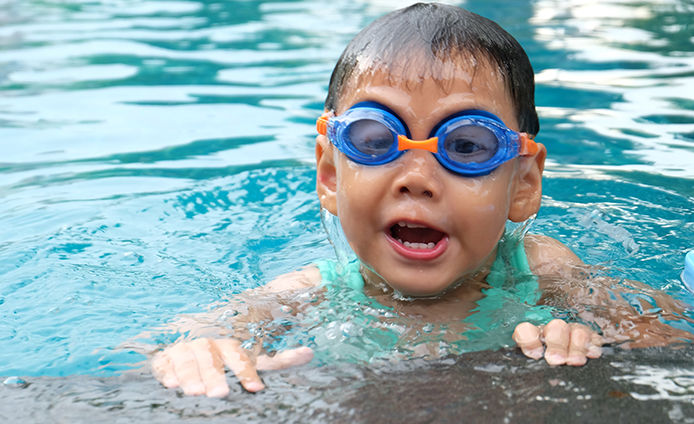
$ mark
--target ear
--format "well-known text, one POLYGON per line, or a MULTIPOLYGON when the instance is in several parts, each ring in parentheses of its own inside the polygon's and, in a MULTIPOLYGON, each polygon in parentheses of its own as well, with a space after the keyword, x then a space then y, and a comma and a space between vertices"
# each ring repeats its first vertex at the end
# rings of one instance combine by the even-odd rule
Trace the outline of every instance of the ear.
POLYGON ((516 185, 510 205, 508 218, 514 222, 520 222, 524 221, 537 212, 540 206, 542 193, 542 176, 546 155, 546 147, 542 144, 537 142, 538 150, 533 156, 524 156, 519 158, 519 166, 518 173, 516 177, 516 185))
POLYGON ((317 177, 316 188, 321 206, 327 210, 333 215, 337 215, 337 203, 336 194, 337 186, 336 167, 334 161, 333 146, 324 134, 316 137, 316 144, 315 148, 317 167, 317 177))

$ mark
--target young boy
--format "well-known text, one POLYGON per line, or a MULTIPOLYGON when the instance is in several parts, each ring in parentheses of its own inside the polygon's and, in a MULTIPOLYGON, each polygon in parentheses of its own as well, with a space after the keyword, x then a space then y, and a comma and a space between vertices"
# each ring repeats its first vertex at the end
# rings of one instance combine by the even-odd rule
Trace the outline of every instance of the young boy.
MULTIPOLYGON (((559 292, 568 305, 572 296, 588 295, 579 289, 567 290, 561 285, 582 269, 582 262, 560 242, 541 236, 528 236, 522 243, 503 243, 506 221, 522 222, 534 216, 541 206, 541 179, 547 149, 533 140, 540 129, 534 103, 534 74, 526 54, 516 40, 493 22, 459 8, 437 4, 417 4, 382 17, 360 32, 345 49, 333 72, 316 143, 317 189, 321 207, 338 217, 350 246, 361 262, 353 271, 365 295, 401 311, 416 311, 423 321, 460 322, 470 317, 480 301, 492 298, 493 281, 507 267, 544 277, 526 282, 521 301, 533 304, 559 292)), ((153 372, 166 387, 181 387, 186 394, 226 395, 229 389, 224 374, 224 364, 233 371, 245 389, 254 393, 264 387, 256 371, 302 364, 312 360, 312 350, 306 347, 285 351, 270 357, 245 351, 239 340, 228 338, 202 338, 175 344, 154 357, 153 372)), ((586 326, 556 319, 541 327, 524 321, 516 326, 513 337, 525 356, 537 359, 544 357, 550 365, 580 365, 601 355, 602 337, 586 326)), ((324 264, 286 275, 253 292, 252 296, 290 293, 326 283, 330 270, 324 264)))

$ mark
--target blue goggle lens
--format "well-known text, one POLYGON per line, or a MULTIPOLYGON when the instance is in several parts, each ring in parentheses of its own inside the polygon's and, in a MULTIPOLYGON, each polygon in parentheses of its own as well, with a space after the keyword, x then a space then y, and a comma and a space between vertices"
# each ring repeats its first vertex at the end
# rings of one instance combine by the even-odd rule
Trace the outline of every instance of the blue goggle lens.
POLYGON ((499 140, 496 134, 488 128, 478 125, 470 123, 466 124, 463 123, 455 128, 439 136, 443 139, 443 152, 438 152, 445 155, 451 160, 462 164, 477 163, 482 163, 490 160, 495 156, 499 148, 499 140))
POLYGON ((387 127, 382 122, 370 119, 360 119, 349 124, 345 132, 350 144, 359 152, 367 156, 378 157, 387 153, 392 147, 397 136, 387 127))

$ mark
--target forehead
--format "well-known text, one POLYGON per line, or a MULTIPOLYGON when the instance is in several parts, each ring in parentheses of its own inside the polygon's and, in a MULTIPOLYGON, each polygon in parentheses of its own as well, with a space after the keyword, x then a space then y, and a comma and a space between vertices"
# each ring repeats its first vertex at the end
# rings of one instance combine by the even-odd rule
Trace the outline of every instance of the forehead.
POLYGON ((504 79, 496 64, 484 58, 478 59, 471 55, 444 59, 424 60, 416 54, 414 58, 384 65, 373 63, 366 69, 357 69, 348 82, 344 85, 342 94, 338 100, 336 113, 340 114, 356 103, 368 100, 377 101, 391 108, 405 120, 430 116, 434 119, 441 118, 464 109, 481 109, 493 113, 501 118, 506 125, 513 128, 517 127, 514 108, 504 79))

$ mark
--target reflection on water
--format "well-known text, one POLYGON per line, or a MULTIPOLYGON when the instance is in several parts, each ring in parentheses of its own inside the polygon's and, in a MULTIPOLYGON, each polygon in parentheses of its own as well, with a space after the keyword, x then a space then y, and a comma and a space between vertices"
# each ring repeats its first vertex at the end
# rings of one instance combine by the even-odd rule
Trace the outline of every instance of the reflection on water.
POLYGON ((628 372, 628 374, 612 377, 617 381, 624 381, 644 387, 631 392, 631 396, 639 400, 673 400, 694 403, 694 370, 680 367, 670 368, 646 366, 623 363, 613 363, 618 369, 628 372))
MULTIPOLYGON (((314 119, 321 110, 330 69, 347 40, 366 23, 401 3, 390 1, 325 2, 299 1, 76 1, 0 0, 0 344, 0 375, 112 374, 143 358, 114 350, 121 342, 180 313, 201 310, 209 303, 331 254, 331 249, 321 232, 312 170, 314 119)), ((694 104, 691 100, 694 78, 691 23, 694 12, 686 1, 533 1, 529 7, 509 7, 509 2, 465 1, 470 9, 501 22, 524 44, 538 72, 537 100, 542 122, 540 137, 549 149, 544 208, 532 229, 564 241, 588 262, 610 265, 620 272, 694 303, 678 281, 683 255, 694 239, 694 147, 694 104)))
MULTIPOLYGON (((615 171, 641 171, 691 179, 694 175, 692 167, 694 160, 694 107, 690 94, 694 88, 694 31, 691 27, 691 17, 694 7, 686 2, 628 2, 562 1, 542 0, 535 3, 535 16, 531 19, 537 39, 547 50, 560 52, 567 60, 557 63, 535 63, 538 72, 537 79, 542 91, 587 91, 597 93, 588 103, 574 106, 560 100, 542 104, 541 114, 560 121, 562 130, 580 129, 577 136, 570 146, 580 151, 578 163, 613 175, 615 171)), ((684 195, 693 196, 694 190, 690 186, 684 195)))
MULTIPOLYGON (((647 2, 618 1, 598 2, 583 0, 565 2, 543 0, 533 3, 531 56, 537 72, 537 90, 543 129, 540 134, 549 151, 544 207, 537 223, 567 243, 584 258, 593 263, 602 263, 626 270, 620 275, 643 280, 656 287, 683 289, 677 277, 665 270, 681 269, 684 251, 692 248, 694 224, 694 142, 694 107, 689 94, 694 88, 694 55, 691 24, 692 5, 682 1, 647 2), (561 217, 567 214, 575 218, 571 224, 563 225, 561 217)), ((692 296, 683 294, 691 302, 692 296)))
POLYGON ((320 233, 311 169, 313 120, 324 95, 325 80, 344 40, 361 26, 363 5, 343 5, 338 15, 310 2, 88 1, 55 2, 0 1, 0 190, 3 200, 0 210, 0 338, 5 347, 0 354, 0 374, 40 375, 111 372, 141 357, 119 357, 113 349, 126 339, 185 311, 198 310, 212 302, 302 265, 330 252, 320 233))

